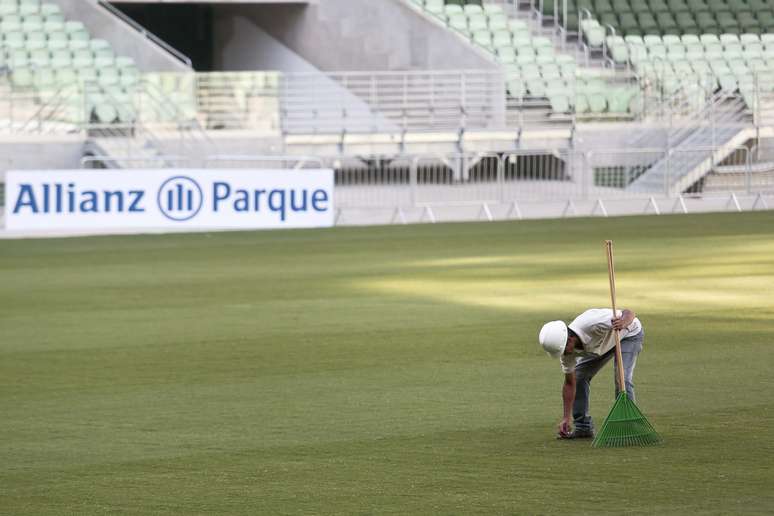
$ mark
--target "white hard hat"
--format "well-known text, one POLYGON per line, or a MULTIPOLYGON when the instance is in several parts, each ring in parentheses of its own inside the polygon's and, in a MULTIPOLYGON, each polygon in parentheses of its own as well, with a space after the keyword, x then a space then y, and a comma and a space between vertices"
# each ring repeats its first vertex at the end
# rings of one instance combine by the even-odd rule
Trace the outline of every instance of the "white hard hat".
POLYGON ((562 321, 557 320, 546 323, 542 328, 539 334, 539 341, 544 350, 553 358, 559 358, 565 350, 568 334, 568 329, 566 324, 562 321))

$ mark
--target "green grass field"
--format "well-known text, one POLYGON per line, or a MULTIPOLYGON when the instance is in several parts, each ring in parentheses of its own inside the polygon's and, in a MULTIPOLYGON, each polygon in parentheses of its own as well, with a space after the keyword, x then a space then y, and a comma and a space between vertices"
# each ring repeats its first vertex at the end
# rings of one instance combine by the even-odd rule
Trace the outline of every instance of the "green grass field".
MULTIPOLYGON (((774 213, 644 217, 302 231, 11 241, 0 241, 0 514, 270 514, 770 514, 774 509, 772 482, 774 403, 772 399, 772 323, 774 312, 774 213), (636 310, 648 332, 636 374, 638 404, 666 441, 659 447, 596 450, 587 442, 555 441, 555 426, 561 415, 561 370, 538 347, 537 332, 546 319, 571 318, 585 308, 610 304, 603 239, 615 240, 619 304, 636 310)), ((599 426, 612 404, 613 369, 609 365, 595 381, 591 408, 599 426)))

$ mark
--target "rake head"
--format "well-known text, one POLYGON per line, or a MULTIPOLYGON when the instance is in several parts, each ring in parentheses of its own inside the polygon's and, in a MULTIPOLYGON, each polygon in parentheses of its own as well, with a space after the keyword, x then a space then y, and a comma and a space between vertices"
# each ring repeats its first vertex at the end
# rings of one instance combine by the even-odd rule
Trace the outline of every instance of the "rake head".
POLYGON ((618 396, 610 412, 591 446, 598 448, 606 447, 644 446, 657 444, 661 442, 661 438, 633 401, 629 399, 624 390, 618 396))

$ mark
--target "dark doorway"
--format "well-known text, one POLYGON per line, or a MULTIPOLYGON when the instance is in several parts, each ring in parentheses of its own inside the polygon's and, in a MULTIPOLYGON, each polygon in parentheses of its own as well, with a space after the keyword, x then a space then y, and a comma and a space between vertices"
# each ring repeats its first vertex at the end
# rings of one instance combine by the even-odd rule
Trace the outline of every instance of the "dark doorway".
POLYGON ((198 71, 213 71, 213 8, 206 4, 181 4, 151 3, 147 4, 127 3, 114 3, 113 5, 133 19, 142 26, 191 59, 194 68, 198 71))

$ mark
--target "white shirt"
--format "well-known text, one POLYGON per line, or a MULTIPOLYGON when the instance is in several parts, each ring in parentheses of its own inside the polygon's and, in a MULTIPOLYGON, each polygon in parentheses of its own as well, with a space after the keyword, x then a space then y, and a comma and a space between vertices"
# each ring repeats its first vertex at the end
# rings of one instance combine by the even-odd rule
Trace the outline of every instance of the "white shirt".
MULTIPOLYGON (((582 349, 577 346, 572 354, 566 355, 561 355, 560 360, 562 369, 565 374, 573 372, 578 361, 583 357, 604 355, 615 346, 615 338, 612 326, 612 309, 589 309, 578 316, 567 326, 580 338, 582 349)), ((642 330, 642 325, 638 318, 634 318, 631 325, 619 331, 620 339, 639 334, 642 330)), ((622 310, 617 310, 618 317, 622 316, 622 310)))

